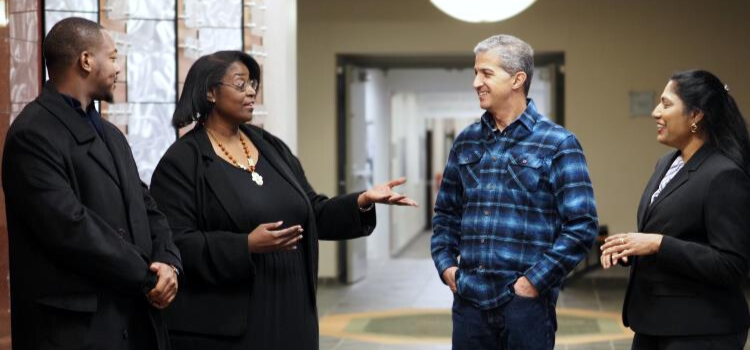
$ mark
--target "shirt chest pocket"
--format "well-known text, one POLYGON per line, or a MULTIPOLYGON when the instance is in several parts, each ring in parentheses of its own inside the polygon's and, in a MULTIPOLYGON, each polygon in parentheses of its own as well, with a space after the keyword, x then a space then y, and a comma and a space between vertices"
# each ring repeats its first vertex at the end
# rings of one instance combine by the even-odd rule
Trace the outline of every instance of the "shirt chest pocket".
POLYGON ((536 191, 539 187, 540 181, 544 172, 544 159, 536 154, 511 153, 508 157, 507 169, 508 173, 506 180, 506 185, 508 189, 532 192, 536 191))
POLYGON ((476 188, 480 182, 480 171, 481 167, 480 165, 482 157, 484 153, 482 150, 475 148, 469 148, 461 151, 458 155, 459 172, 463 184, 466 189, 476 188))

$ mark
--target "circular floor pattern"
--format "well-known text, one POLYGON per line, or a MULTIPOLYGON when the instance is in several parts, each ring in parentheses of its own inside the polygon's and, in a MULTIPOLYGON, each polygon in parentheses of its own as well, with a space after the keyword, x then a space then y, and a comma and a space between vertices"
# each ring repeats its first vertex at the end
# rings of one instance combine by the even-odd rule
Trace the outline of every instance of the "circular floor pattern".
MULTIPOLYGON (((320 334, 324 336, 357 340, 385 344, 449 344, 452 327, 450 309, 400 309, 387 311, 328 315, 320 319, 320 334)), ((612 313, 563 308, 557 310, 558 318, 558 328, 556 339, 556 344, 580 344, 632 338, 633 333, 622 325, 619 313, 612 313)))

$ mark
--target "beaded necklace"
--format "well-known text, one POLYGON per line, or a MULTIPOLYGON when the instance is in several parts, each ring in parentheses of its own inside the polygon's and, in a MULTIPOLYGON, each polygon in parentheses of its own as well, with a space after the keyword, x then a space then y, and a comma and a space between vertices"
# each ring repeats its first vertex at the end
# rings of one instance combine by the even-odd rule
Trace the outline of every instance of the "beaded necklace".
POLYGON ((240 141, 242 145, 247 161, 248 167, 241 164, 228 152, 224 146, 213 134, 207 127, 206 130, 209 135, 217 144, 227 158, 237 167, 241 169, 250 173, 252 181, 256 183, 259 187, 263 185, 263 177, 255 171, 256 169, 256 164, 255 160, 251 157, 249 152, 248 147, 241 135, 240 136, 240 141))

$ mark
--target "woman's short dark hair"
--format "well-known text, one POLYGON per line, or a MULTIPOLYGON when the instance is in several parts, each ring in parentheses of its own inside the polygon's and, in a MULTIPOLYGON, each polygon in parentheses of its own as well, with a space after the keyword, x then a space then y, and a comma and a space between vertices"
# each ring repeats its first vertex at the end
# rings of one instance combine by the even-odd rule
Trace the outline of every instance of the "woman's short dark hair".
POLYGON ((249 71, 250 78, 260 81, 260 65, 249 55, 240 51, 219 51, 214 53, 200 57, 189 69, 181 95, 172 118, 172 125, 178 128, 186 126, 195 121, 200 121, 208 115, 213 108, 213 104, 208 99, 208 92, 218 84, 224 76, 228 68, 235 62, 239 62, 245 65, 249 71))
POLYGON ((675 91, 685 106, 685 114, 697 111, 703 112, 704 116, 703 120, 698 123, 699 128, 707 137, 707 143, 714 145, 717 149, 738 164, 745 172, 750 173, 750 137, 748 133, 747 125, 734 99, 729 92, 729 88, 716 76, 706 70, 691 70, 676 73, 670 78, 675 84, 675 91))

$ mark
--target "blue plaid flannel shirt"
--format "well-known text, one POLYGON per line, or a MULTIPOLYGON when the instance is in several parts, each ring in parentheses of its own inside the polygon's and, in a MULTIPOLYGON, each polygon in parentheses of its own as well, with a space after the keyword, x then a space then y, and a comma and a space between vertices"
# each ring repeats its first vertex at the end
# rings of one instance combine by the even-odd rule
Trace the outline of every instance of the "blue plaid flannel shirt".
POLYGON ((455 140, 445 169, 436 202, 431 243, 432 256, 441 279, 444 271, 450 267, 457 266, 457 294, 485 310, 500 306, 512 298, 513 283, 521 276, 526 276, 541 294, 550 293, 556 299, 562 279, 585 257, 597 234, 598 222, 592 186, 582 148, 573 134, 538 113, 532 100, 528 100, 527 108, 521 116, 501 132, 496 129, 493 116, 488 112, 477 122, 466 128, 455 140))

